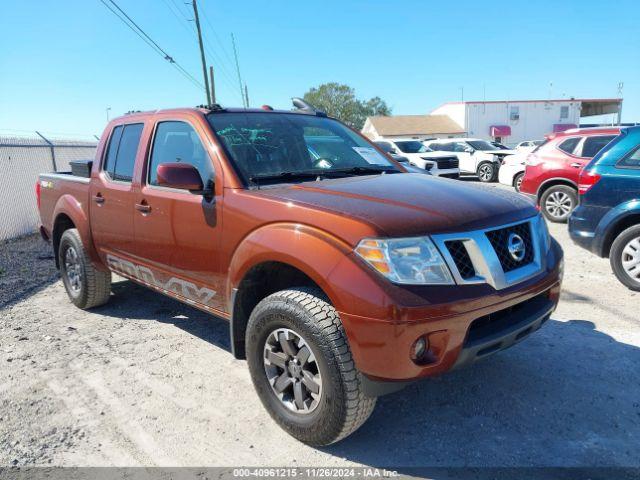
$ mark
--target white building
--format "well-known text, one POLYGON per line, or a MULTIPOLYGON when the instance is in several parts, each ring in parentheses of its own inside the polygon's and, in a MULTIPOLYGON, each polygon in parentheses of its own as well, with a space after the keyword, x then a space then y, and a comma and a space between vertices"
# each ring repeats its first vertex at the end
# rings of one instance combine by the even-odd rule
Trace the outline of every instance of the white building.
POLYGON ((545 134, 562 131, 579 126, 581 118, 599 115, 620 113, 623 99, 575 99, 546 100, 475 101, 446 103, 432 111, 430 115, 448 115, 470 137, 502 142, 508 145, 514 145, 522 141, 542 139, 545 134))

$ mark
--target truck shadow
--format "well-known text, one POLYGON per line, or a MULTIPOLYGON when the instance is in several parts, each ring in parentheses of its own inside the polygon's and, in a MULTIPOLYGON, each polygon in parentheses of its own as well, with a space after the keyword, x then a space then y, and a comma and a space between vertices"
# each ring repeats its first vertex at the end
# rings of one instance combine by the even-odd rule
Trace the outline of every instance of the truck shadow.
MULTIPOLYGON (((380 398, 372 417, 361 429, 344 441, 322 450, 339 457, 377 467, 409 468, 405 473, 412 474, 410 467, 527 466, 640 466, 635 446, 640 438, 640 348, 620 342, 597 330, 592 322, 583 320, 559 321, 549 320, 541 330, 511 349, 500 353, 464 370, 453 372, 440 378, 423 381, 395 394, 380 398)), ((444 472, 435 470, 431 474, 437 479, 444 472)))
MULTIPOLYGON (((516 346, 465 369, 414 384, 399 392, 380 398, 371 418, 353 435, 335 445, 318 449, 339 458, 377 468, 390 468, 409 475, 417 474, 412 468, 420 468, 420 474, 441 478, 447 475, 440 467, 492 466, 496 467, 543 466, 640 466, 636 447, 640 441, 640 349, 596 330, 592 322, 584 320, 558 321, 551 319, 540 330, 516 346)), ((113 290, 118 300, 95 310, 99 314, 122 318, 146 319, 171 324, 217 347, 230 351, 228 323, 130 282, 114 283, 113 290)))
POLYGON ((215 346, 231 352, 229 337, 229 325, 227 321, 184 304, 166 296, 127 280, 119 280, 112 283, 112 294, 118 297, 116 301, 110 302, 106 305, 93 310, 98 314, 121 318, 133 318, 171 324, 215 346))

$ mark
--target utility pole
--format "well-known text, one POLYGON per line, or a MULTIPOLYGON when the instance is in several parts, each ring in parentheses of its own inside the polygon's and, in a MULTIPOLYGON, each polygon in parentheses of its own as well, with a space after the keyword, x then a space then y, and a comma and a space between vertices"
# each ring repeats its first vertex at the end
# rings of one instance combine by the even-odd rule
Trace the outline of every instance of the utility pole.
POLYGON ((620 126, 621 124, 622 103, 623 99, 622 94, 623 96, 623 91, 624 83, 619 81, 618 86, 618 98, 620 101, 618 105, 617 120, 618 125, 620 126))
POLYGON ((211 86, 210 84, 211 92, 211 100, 214 105, 216 103, 215 86, 214 74, 214 70, 213 66, 210 66, 209 69, 210 76, 210 80, 211 86))
POLYGON ((244 94, 246 104, 246 108, 250 107, 249 106, 249 104, 248 89, 246 84, 246 82, 244 86, 244 90, 245 96, 244 94))
POLYGON ((204 50, 201 30, 198 13, 196 0, 192 0, 192 4, 194 12, 195 20, 197 31, 200 50, 204 80, 205 84, 205 88, 207 100, 207 105, 211 105, 211 96, 209 88, 209 84, 207 72, 205 55, 204 50))
POLYGON ((234 55, 236 67, 238 80, 239 83, 240 93, 243 98, 243 105, 247 108, 245 96, 243 94, 243 83, 241 77, 240 71, 237 51, 234 34, 232 32, 231 35, 232 43, 234 55))

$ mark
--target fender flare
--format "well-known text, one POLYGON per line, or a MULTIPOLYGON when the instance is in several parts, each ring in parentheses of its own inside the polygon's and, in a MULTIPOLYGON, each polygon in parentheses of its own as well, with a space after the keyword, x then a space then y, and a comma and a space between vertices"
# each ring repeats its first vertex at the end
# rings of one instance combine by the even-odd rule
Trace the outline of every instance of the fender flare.
POLYGON ((636 198, 625 202, 609 210, 601 219, 596 227, 594 238, 595 243, 594 248, 598 255, 603 256, 608 256, 608 250, 613 240, 613 232, 617 230, 618 226, 630 217, 640 215, 640 198, 636 198))
POLYGON ((347 243, 324 231, 308 225, 303 224, 282 222, 265 225, 249 233, 239 244, 233 254, 229 267, 227 290, 227 298, 232 300, 232 292, 237 289, 245 276, 254 266, 268 262, 277 262, 286 264, 297 269, 306 275, 321 288, 335 307, 339 309, 338 297, 331 284, 327 280, 332 271, 345 256, 352 252, 352 248, 347 243))
MULTIPOLYGON (((70 218, 78 231, 85 250, 96 267, 107 270, 100 259, 94 246, 90 226, 90 221, 82 207, 82 205, 72 194, 65 194, 60 196, 54 208, 53 213, 52 238, 55 238, 55 227, 59 217, 63 214, 70 218)), ((58 262, 56 253, 56 264, 58 262)), ((53 247, 57 249, 57 245, 53 247)))

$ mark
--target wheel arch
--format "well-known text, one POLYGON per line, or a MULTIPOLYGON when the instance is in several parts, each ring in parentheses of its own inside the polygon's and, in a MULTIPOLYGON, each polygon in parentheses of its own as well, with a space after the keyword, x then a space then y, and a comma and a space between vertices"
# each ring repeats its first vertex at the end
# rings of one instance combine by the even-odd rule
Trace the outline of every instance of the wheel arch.
POLYGON ((56 265, 59 269, 59 264, 57 256, 60 238, 66 229, 73 228, 77 228, 84 247, 95 266, 105 271, 94 247, 90 227, 89 219, 82 206, 72 195, 66 194, 60 197, 56 203, 53 214, 52 243, 56 260, 56 265))
POLYGON ((260 228, 246 237, 234 253, 230 266, 228 292, 230 317, 230 338, 233 355, 237 358, 245 358, 244 338, 248 319, 255 305, 265 297, 280 290, 302 286, 316 288, 323 293, 328 301, 339 310, 339 298, 327 279, 334 268, 351 249, 343 242, 327 233, 310 226, 295 224, 275 224, 260 228))
POLYGON ((640 224, 640 204, 635 209, 620 214, 620 206, 610 212, 614 218, 608 219, 605 217, 601 223, 602 227, 597 228, 603 232, 599 237, 602 239, 597 248, 601 257, 609 257, 611 248, 614 241, 623 231, 632 226, 640 224))
POLYGON ((576 183, 566 178, 560 177, 555 178, 547 179, 539 186, 537 194, 537 199, 538 203, 539 203, 544 193, 550 188, 555 186, 562 185, 567 186, 574 189, 578 193, 578 187, 576 183))

